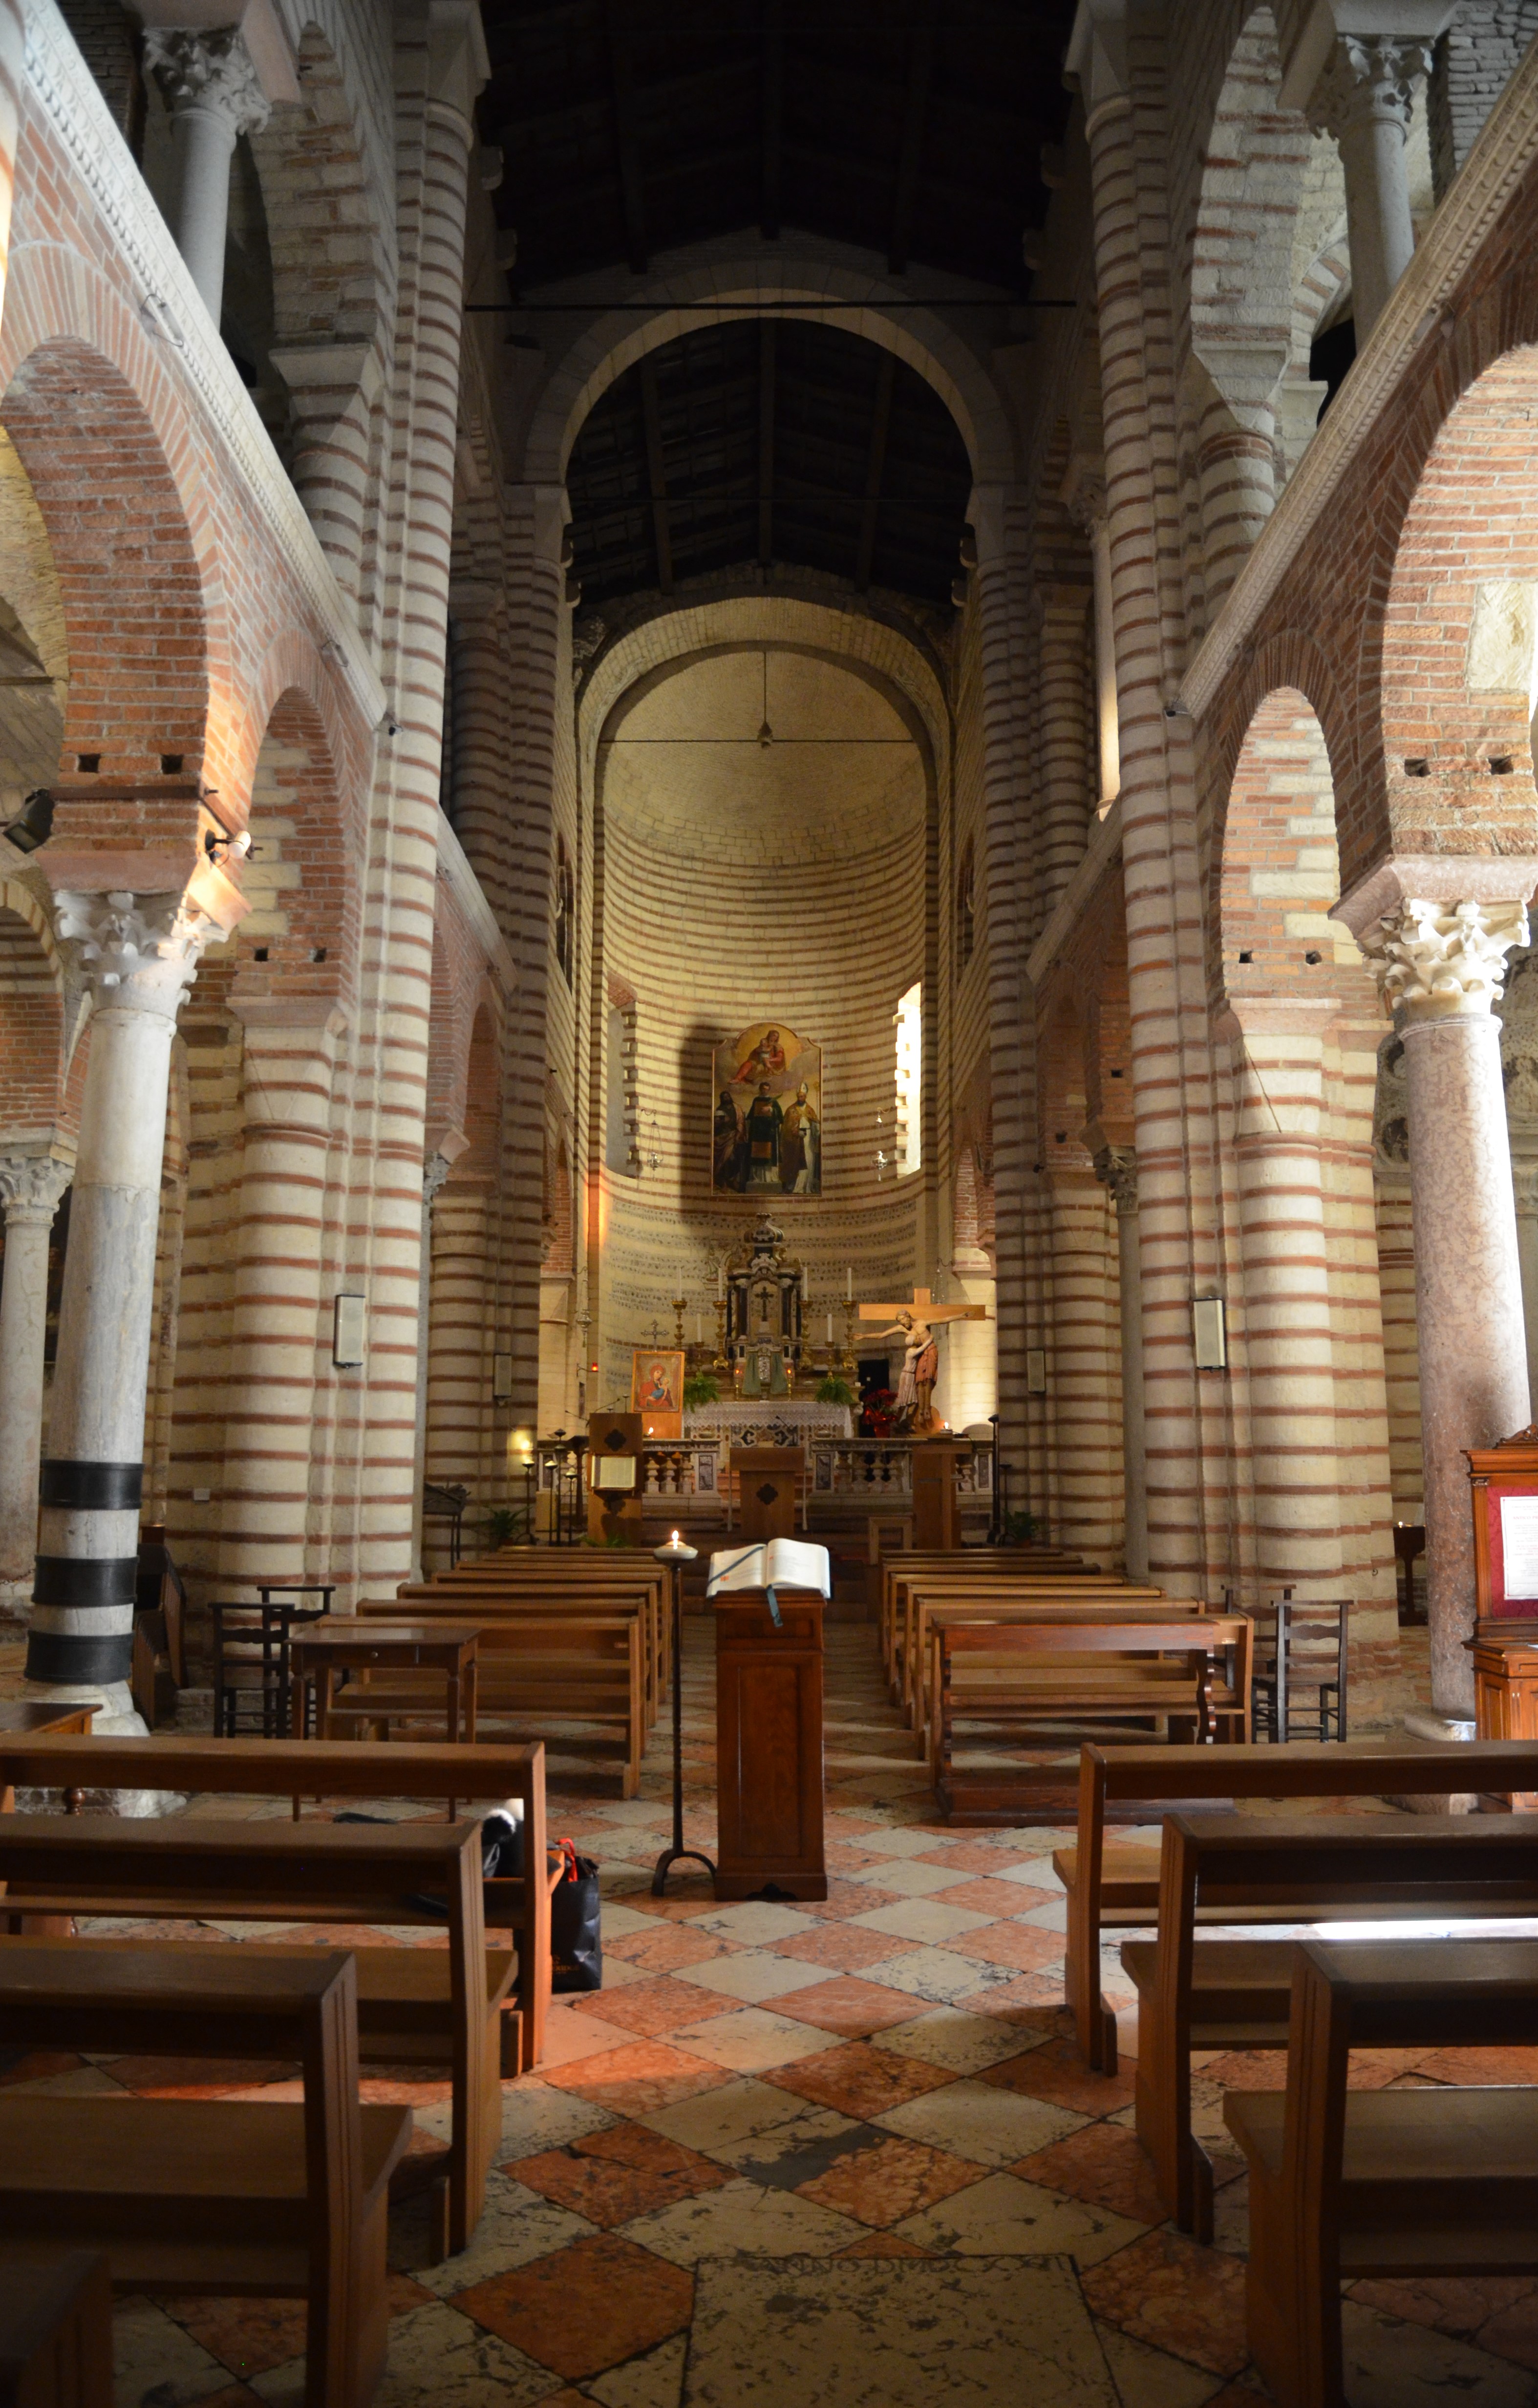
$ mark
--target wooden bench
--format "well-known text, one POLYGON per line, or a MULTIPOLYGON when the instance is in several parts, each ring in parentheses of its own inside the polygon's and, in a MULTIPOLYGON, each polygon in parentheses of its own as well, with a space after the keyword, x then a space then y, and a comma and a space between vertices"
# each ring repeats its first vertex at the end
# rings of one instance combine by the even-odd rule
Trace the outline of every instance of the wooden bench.
POLYGON ((1123 1942, 1122 1959, 1139 1992, 1140 2020, 1135 2103, 1137 2133, 1150 2159, 1159 2192, 1178 2226, 1205 2241, 1212 2235, 1212 2162, 1190 2128, 1190 2056, 1193 2048, 1283 2049, 1288 2045, 1292 1952, 1290 1940, 1195 1942, 1196 1910, 1206 1907, 1233 1924, 1253 1920, 1256 1909, 1297 1922, 1379 1920, 1445 1921, 1538 1915, 1538 1822, 1528 1816, 1322 1818, 1282 1824, 1235 1816, 1174 1816, 1163 1824, 1158 1941, 1123 1942))
POLYGON ((0 2258, 0 2408, 113 2408, 112 2300, 108 2261, 102 2252, 83 2248, 28 2254, 24 2258, 0 2258))
POLYGON ((320 1823, 221 1822, 188 1816, 136 1822, 107 1816, 0 1816, 0 1876, 9 1914, 163 1920, 436 1926, 440 1917, 412 1900, 435 1895, 446 1899, 448 1951, 380 1943, 357 1952, 373 1962, 356 1978, 354 1995, 366 1994, 370 2055, 389 2061, 402 2056, 449 2066, 453 2116, 446 2179, 434 2192, 434 2238, 443 2255, 466 2247, 483 2209, 486 2181, 501 2135, 500 2011, 514 1971, 510 1951, 487 1951, 483 1929, 479 1826, 420 1821, 365 1827, 320 1823))
MULTIPOLYGON (((297 1821, 300 1795, 330 1799, 517 1801, 522 1808, 526 1867, 547 1861, 548 1831, 544 1746, 393 1742, 387 1748, 365 1742, 176 1737, 28 1740, 25 1746, 0 1732, 0 1798, 10 1784, 77 1798, 88 1788, 292 1799, 297 1821)), ((541 2062, 550 1988, 549 1883, 506 1876, 483 1884, 484 1920, 492 1930, 511 1932, 518 1953, 517 1989, 504 2008, 500 2062, 509 2077, 541 2062)), ((364 2013, 364 2049, 386 2059, 392 2054, 377 1972, 370 1968, 364 2013)), ((416 1962, 423 1951, 391 1951, 403 1958, 402 1975, 419 1981, 416 1962)), ((419 2013, 413 1987, 402 2007, 412 2018, 419 2013)), ((442 1956, 426 1952, 441 1969, 442 1956)))
POLYGON ((305 2298, 307 2408, 365 2408, 383 2372, 387 2350, 386 2234, 389 2176, 410 2138, 409 2109, 360 2104, 353 1957, 334 1949, 283 1956, 231 1948, 219 1962, 120 1942, 107 1951, 22 1940, 0 1942, 0 2042, 57 2049, 298 2061, 303 2068, 304 2103, 0 2093, 0 2234, 16 2242, 81 2241, 106 2248, 115 2288, 305 2298))
POLYGON ((1169 1598, 1157 1589, 1043 1583, 1032 1587, 997 1587, 982 1594, 962 1585, 913 1588, 906 1600, 904 1648, 905 1702, 910 1727, 925 1736, 926 1756, 931 1753, 934 1711, 933 1654, 931 1628, 933 1615, 944 1612, 954 1626, 969 1616, 978 1621, 1158 1621, 1188 1616, 1198 1619, 1207 1611, 1197 1599, 1169 1598))
POLYGON ((1538 2087, 1427 2087, 1347 2093, 1351 2048, 1530 2044, 1538 2023, 1538 1942, 1468 1940, 1455 1942, 1302 1944, 1292 1950, 1287 2093, 1228 2095, 1224 2116, 1248 2164, 1250 2236, 1246 2279, 1246 2331, 1254 2360, 1280 2408, 1346 2408, 1341 2325, 1342 2281, 1531 2275, 1538 2265, 1538 2087))
MULTIPOLYGON (((570 1609, 553 1614, 534 1610, 491 1608, 465 1598, 446 1620, 473 1620, 477 1629, 477 1713, 480 1723, 498 1723, 521 1736, 545 1735, 553 1722, 591 1726, 597 1737, 584 1744, 603 1761, 619 1760, 621 1794, 626 1800, 636 1796, 647 1739, 642 1620, 638 1612, 598 1608, 570 1609)), ((437 1713, 442 1685, 425 1678, 392 1674, 363 1677, 337 1699, 336 1711, 374 1723, 437 1713)), ((362 1619, 399 1620, 399 1610, 367 1602, 362 1609, 362 1619)), ((438 1609, 416 1603, 412 1614, 431 1625, 438 1609)))
POLYGON ((467 1595, 557 1612, 570 1605, 579 1610, 600 1606, 610 1612, 638 1600, 644 1618, 648 1716, 654 1719, 667 1692, 669 1631, 664 1570, 644 1550, 516 1548, 469 1561, 425 1583, 403 1584, 394 1601, 392 1612, 467 1595))
POLYGON ((947 1821, 972 1824, 1057 1821, 1072 1795, 1060 1762, 958 1772, 954 1762, 957 1716, 1017 1729, 1073 1720, 1161 1716, 1190 1721, 1199 1744, 1210 1736, 1215 1666, 1232 1650, 1244 1651, 1248 1626, 1245 1616, 1175 1616, 1162 1620, 978 1622, 934 1611, 931 1636, 936 1657, 934 1773, 937 1802, 947 1821))
MULTIPOLYGON (((634 1613, 640 1618, 643 1691, 648 1727, 655 1721, 666 1696, 669 1674, 667 1628, 655 1586, 647 1583, 608 1581, 579 1585, 576 1582, 512 1584, 491 1576, 461 1580, 454 1575, 455 1585, 404 1587, 388 1609, 392 1618, 420 1620, 443 1616, 471 1620, 483 1612, 505 1614, 528 1613, 546 1616, 634 1613)), ((370 1599, 366 1610, 372 1613, 381 1609, 370 1599)))
POLYGON ((1076 1843, 1054 1852, 1053 1866, 1068 1895, 1065 1999, 1075 2015, 1076 2047, 1086 2066, 1113 2074, 1118 2063, 1116 2014, 1104 1997, 1101 1974, 1102 1928, 1149 1928, 1158 1924, 1160 1848, 1140 1842, 1105 1843, 1107 1828, 1118 1822, 1146 1823, 1165 1813, 1204 1805, 1221 1812, 1240 1799, 1442 1796, 1451 1787, 1478 1789, 1518 1775, 1538 1784, 1538 1748, 1524 1742, 1478 1742, 1459 1748, 1451 1765, 1447 1749, 1437 1744, 1324 1743, 1309 1742, 1265 1747, 1220 1744, 1175 1758, 1166 1746, 1082 1747, 1079 1769, 1076 1843))
POLYGON ((883 1557, 879 1567, 879 1637, 884 1670, 895 1702, 901 1693, 900 1656, 901 1622, 907 1588, 915 1579, 962 1579, 981 1588, 1000 1580, 1030 1582, 1057 1575, 1105 1580, 1098 1566, 1087 1566, 1079 1556, 1051 1551, 972 1549, 943 1553, 904 1553, 883 1557))

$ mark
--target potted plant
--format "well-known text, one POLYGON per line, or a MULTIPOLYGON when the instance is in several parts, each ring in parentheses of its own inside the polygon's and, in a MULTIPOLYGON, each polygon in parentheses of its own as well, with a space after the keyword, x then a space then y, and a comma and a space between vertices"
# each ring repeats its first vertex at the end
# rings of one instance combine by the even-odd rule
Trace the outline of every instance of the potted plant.
POLYGON ((705 1372, 694 1372, 688 1375, 684 1383, 683 1401, 686 1410, 694 1410, 716 1403, 719 1400, 719 1390, 717 1381, 705 1372))
POLYGON ((821 1403, 851 1407, 857 1402, 856 1393, 847 1381, 836 1375, 830 1375, 821 1381, 816 1391, 817 1400, 821 1403))

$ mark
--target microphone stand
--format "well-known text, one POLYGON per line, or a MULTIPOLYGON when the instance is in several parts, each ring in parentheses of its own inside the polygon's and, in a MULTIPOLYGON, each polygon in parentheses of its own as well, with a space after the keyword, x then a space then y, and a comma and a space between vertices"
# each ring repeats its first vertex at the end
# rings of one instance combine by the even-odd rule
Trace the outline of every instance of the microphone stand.
POLYGON ((684 1846, 683 1815, 681 1707, 681 1620, 683 1563, 695 1558, 698 1551, 681 1541, 676 1531, 666 1545, 653 1549, 655 1558, 669 1568, 671 1597, 673 1745, 673 1814, 672 1845, 661 1854, 655 1866, 650 1893, 658 1898, 664 1896, 668 1872, 681 1859, 702 1864, 715 1884, 716 1867, 705 1855, 684 1846))

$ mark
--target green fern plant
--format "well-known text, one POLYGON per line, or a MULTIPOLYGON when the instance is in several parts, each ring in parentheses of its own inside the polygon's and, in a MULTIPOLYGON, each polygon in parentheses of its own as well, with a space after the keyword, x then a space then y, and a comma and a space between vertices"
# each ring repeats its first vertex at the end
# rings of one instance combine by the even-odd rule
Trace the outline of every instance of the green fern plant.
POLYGON ((695 1410, 719 1401, 719 1383, 706 1373, 697 1372, 689 1375, 684 1383, 683 1398, 685 1409, 695 1410))
POLYGON ((847 1381, 838 1376, 830 1376, 823 1379, 817 1390, 817 1400, 821 1403, 851 1407, 857 1402, 856 1393, 847 1381))

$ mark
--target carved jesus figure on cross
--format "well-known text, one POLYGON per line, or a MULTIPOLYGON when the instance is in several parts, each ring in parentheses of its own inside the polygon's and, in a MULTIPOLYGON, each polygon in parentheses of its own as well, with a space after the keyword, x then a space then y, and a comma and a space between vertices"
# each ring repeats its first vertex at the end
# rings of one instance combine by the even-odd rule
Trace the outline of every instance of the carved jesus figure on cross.
POLYGON ((889 1314, 895 1315, 895 1322, 878 1334, 884 1338, 901 1337, 904 1343, 904 1357, 897 1392, 895 1418, 904 1428, 927 1431, 933 1425, 933 1394, 939 1362, 933 1326, 960 1320, 986 1320, 988 1312, 980 1305, 944 1306, 933 1303, 929 1288, 915 1286, 911 1304, 861 1303, 858 1313, 862 1321, 877 1320, 889 1314))

